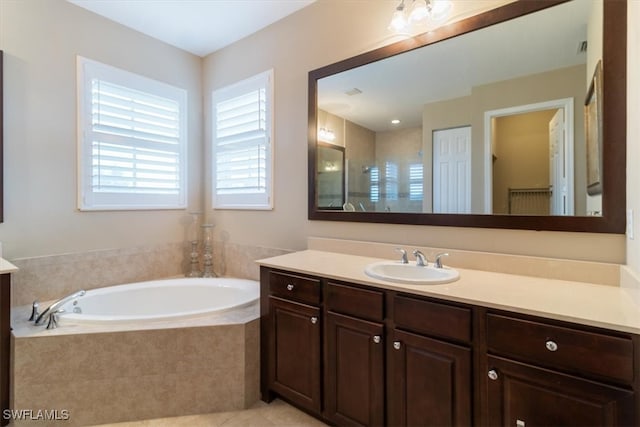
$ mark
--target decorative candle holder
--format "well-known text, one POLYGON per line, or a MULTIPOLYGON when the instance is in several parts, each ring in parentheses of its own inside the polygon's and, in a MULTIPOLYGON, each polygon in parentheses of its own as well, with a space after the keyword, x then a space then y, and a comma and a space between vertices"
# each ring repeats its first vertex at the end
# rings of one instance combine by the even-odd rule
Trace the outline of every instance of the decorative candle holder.
POLYGON ((199 267, 199 261, 198 242, 196 239, 191 241, 190 264, 190 270, 187 276, 192 278, 201 277, 201 273, 199 267))
POLYGON ((218 277, 213 270, 213 243, 212 232, 213 224, 202 224, 203 234, 203 273, 202 277, 218 277))
POLYGON ((200 260, 199 262, 200 255, 198 250, 199 242, 199 233, 200 229, 199 224, 199 218, 202 212, 191 212, 192 221, 189 227, 188 233, 188 237, 191 246, 189 262, 190 262, 190 270, 186 276, 193 278, 202 276, 200 269, 200 260))

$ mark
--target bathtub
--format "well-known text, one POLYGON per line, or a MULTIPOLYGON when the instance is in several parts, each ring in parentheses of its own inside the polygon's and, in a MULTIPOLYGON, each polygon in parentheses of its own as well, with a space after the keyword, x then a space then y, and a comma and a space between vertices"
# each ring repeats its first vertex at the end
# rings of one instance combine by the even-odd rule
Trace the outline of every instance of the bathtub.
POLYGON ((191 318, 209 315, 247 306, 257 302, 259 298, 259 283, 255 281, 231 278, 180 278, 174 279, 148 281, 88 290, 84 295, 71 300, 61 307, 65 311, 59 315, 59 325, 72 324, 93 324, 107 322, 149 322, 191 318))
POLYGON ((66 303, 55 329, 37 326, 27 320, 30 306, 17 307, 12 322, 13 400, 15 408, 47 408, 68 410, 71 418, 63 423, 65 427, 72 427, 246 409, 259 400, 259 285, 257 281, 229 278, 181 278, 141 282, 88 290, 84 295, 66 303))

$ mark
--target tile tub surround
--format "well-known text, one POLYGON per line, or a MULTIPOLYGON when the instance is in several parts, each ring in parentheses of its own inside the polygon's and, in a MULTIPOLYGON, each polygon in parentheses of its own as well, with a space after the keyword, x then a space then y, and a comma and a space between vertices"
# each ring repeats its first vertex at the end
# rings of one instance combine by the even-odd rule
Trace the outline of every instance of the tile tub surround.
POLYGON ((291 250, 278 249, 232 243, 224 239, 214 241, 214 252, 213 257, 214 271, 220 276, 242 278, 260 281, 259 266, 255 261, 260 259, 277 256, 292 252, 291 250))
MULTIPOLYGON (((255 404, 259 397, 259 322, 255 306, 252 319, 246 323, 183 327, 117 332, 101 332, 93 328, 82 333, 64 333, 62 327, 52 331, 40 331, 30 336, 21 328, 17 337, 12 335, 13 359, 13 378, 12 405, 13 409, 65 409, 69 411, 70 420, 46 425, 81 426, 245 409, 255 404)), ((14 425, 44 425, 37 421, 14 421, 14 425)))
MULTIPOLYGON (((13 274, 12 295, 12 307, 30 304, 35 300, 43 301, 56 299, 81 289, 87 290, 112 285, 181 276, 189 271, 189 254, 191 247, 188 241, 168 244, 119 249, 100 250, 87 252, 18 259, 12 261, 20 270, 13 274)), ((284 254, 291 251, 238 244, 218 239, 214 244, 214 272, 221 276, 259 280, 259 268, 255 260, 284 254)))
POLYGON ((186 243, 179 242, 167 244, 129 248, 101 250, 86 252, 17 259, 11 261, 20 269, 12 277, 12 307, 30 304, 35 300, 43 301, 56 299, 81 289, 87 290, 111 285, 136 282, 170 277, 184 274, 186 243))

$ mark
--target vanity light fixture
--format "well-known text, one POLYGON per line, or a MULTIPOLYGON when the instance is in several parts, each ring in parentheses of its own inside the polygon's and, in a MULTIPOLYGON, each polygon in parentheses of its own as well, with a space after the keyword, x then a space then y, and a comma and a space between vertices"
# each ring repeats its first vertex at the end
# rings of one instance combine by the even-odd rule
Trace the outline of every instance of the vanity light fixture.
POLYGON ((319 129, 318 134, 318 139, 331 142, 335 141, 336 135, 335 137, 335 133, 331 130, 323 127, 319 129))
POLYGON ((406 32, 409 28, 411 24, 440 24, 448 18, 452 8, 452 4, 450 0, 412 0, 411 5, 406 12, 405 0, 401 0, 394 12, 389 27, 389 29, 397 33, 406 32))
POLYGON ((402 122, 398 119, 392 119, 391 122, 392 125, 398 125, 402 122))

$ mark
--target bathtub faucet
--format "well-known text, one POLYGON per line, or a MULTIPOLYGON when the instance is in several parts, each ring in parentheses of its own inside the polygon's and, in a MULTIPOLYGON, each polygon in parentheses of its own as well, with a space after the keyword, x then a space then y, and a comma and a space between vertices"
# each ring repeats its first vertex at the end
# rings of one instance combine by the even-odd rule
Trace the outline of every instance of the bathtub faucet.
POLYGON ((47 315, 51 316, 58 312, 58 309, 69 301, 82 296, 87 292, 84 290, 80 290, 71 294, 61 298, 53 303, 35 319, 35 325, 39 325, 44 324, 44 320, 47 315))

